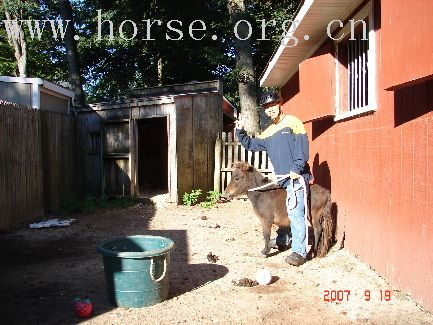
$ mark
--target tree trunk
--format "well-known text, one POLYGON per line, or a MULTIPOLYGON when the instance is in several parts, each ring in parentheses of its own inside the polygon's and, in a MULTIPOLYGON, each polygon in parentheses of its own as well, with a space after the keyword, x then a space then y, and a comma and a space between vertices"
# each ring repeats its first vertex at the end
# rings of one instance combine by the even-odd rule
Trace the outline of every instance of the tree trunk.
POLYGON ((161 57, 159 57, 157 63, 157 71, 158 85, 161 86, 162 86, 162 80, 163 66, 163 62, 161 57))
POLYGON ((260 132, 259 117, 257 110, 257 96, 254 65, 253 65, 251 36, 249 38, 249 26, 244 22, 238 24, 236 23, 242 20, 246 20, 248 21, 245 7, 244 0, 228 0, 228 7, 230 14, 233 27, 237 30, 238 38, 234 33, 234 46, 236 54, 236 68, 238 76, 239 91, 240 101, 240 105, 244 127, 248 134, 257 134, 260 132))
POLYGON ((66 20, 69 20, 67 31, 66 30, 64 41, 66 49, 68 66, 70 83, 75 95, 74 105, 84 107, 85 103, 85 96, 82 85, 81 78, 80 70, 79 57, 77 47, 77 42, 75 38, 75 30, 74 25, 72 8, 69 0, 59 0, 60 14, 65 26, 66 24, 66 20))
MULTIPOLYGON (((18 72, 19 77, 27 77, 27 70, 26 72, 27 65, 27 46, 24 34, 20 24, 15 25, 19 28, 15 33, 12 32, 12 37, 8 38, 9 44, 13 47, 14 51, 15 58, 17 62, 18 72), (18 37, 13 37, 14 35, 18 37)), ((12 21, 10 13, 5 9, 6 20, 12 21)), ((17 19, 17 17, 14 18, 17 19)))

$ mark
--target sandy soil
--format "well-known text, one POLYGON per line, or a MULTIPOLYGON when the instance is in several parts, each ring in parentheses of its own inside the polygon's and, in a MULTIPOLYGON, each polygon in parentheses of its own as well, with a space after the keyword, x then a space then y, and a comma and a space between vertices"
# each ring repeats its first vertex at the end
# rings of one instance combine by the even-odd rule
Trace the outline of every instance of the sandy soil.
POLYGON ((325 258, 312 260, 298 268, 283 263, 287 252, 279 253, 275 250, 269 258, 263 258, 258 254, 262 248, 261 227, 248 201, 235 201, 219 205, 213 209, 178 206, 163 203, 163 199, 156 197, 157 205, 141 203, 129 209, 120 211, 101 211, 95 214, 74 216, 78 220, 67 228, 29 229, 25 226, 11 233, 0 235, 0 267, 1 281, 0 310, 3 324, 174 324, 346 324, 433 324, 433 316, 415 304, 411 298, 391 286, 366 265, 344 249, 335 246, 325 258), (107 303, 102 259, 95 249, 102 242, 115 236, 133 234, 163 235, 173 239, 177 247, 172 254, 170 293, 166 301, 150 307, 136 309, 116 308, 107 303), (263 267, 269 269, 273 276, 273 283, 266 286, 242 287, 233 285, 232 281, 244 278, 254 279, 257 271, 263 267), (79 319, 73 313, 72 304, 74 297, 87 295, 94 302, 94 312, 91 318, 79 319), (340 290, 340 301, 325 301, 327 289, 330 297, 340 290), (208 262, 207 255, 211 252, 219 257, 217 263, 208 262), (364 291, 369 289, 371 300, 365 301, 364 291), (390 301, 385 300, 385 290, 390 290, 390 301))

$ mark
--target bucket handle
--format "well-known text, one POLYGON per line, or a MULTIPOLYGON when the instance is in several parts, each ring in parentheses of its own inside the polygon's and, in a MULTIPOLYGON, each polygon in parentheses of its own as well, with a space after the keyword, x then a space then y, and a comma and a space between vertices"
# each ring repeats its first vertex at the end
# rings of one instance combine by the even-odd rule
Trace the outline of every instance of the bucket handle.
POLYGON ((154 275, 154 260, 155 259, 151 258, 150 271, 150 275, 153 281, 159 282, 160 281, 165 277, 167 269, 167 260, 164 256, 164 270, 162 275, 157 279, 155 279, 153 273, 154 275))

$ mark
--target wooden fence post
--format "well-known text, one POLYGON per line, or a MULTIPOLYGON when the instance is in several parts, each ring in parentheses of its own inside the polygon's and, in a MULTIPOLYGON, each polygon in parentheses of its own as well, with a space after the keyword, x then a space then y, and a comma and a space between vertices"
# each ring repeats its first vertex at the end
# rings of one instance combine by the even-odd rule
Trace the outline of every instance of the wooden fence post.
POLYGON ((221 181, 221 164, 222 166, 221 159, 221 155, 222 143, 221 136, 218 132, 218 135, 215 144, 215 159, 214 180, 214 191, 219 192, 221 191, 221 185, 220 187, 221 181))

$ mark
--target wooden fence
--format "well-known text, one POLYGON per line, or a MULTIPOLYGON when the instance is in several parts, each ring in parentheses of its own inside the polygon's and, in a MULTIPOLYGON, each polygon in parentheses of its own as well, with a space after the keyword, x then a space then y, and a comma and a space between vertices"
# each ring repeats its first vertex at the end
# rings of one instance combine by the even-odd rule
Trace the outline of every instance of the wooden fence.
POLYGON ((227 133, 223 132, 220 137, 217 138, 215 148, 215 163, 214 186, 214 190, 219 192, 223 191, 231 180, 231 174, 233 170, 232 166, 235 161, 245 161, 270 178, 274 179, 273 167, 268 157, 267 153, 263 151, 259 152, 251 152, 242 147, 240 143, 235 138, 233 133, 227 133))
POLYGON ((77 156, 74 151, 76 147, 75 118, 65 115, 43 111, 0 101, 0 231, 7 231, 13 226, 43 216, 46 211, 57 209, 61 201, 77 193, 77 156))

